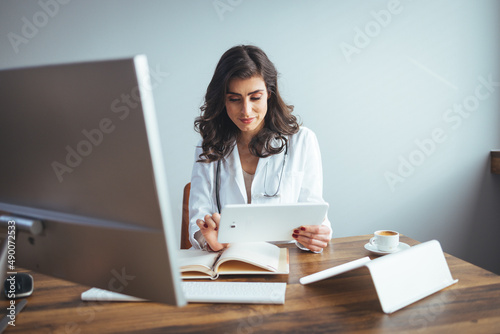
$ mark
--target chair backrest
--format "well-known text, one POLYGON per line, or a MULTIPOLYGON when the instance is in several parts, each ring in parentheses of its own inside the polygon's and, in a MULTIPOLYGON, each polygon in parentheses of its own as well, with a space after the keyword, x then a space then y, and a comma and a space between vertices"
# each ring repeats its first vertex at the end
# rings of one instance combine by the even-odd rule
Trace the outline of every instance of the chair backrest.
POLYGON ((188 249, 192 246, 189 239, 189 202, 190 188, 191 184, 188 182, 184 188, 183 197, 182 223, 181 228, 181 238, 180 249, 188 249))

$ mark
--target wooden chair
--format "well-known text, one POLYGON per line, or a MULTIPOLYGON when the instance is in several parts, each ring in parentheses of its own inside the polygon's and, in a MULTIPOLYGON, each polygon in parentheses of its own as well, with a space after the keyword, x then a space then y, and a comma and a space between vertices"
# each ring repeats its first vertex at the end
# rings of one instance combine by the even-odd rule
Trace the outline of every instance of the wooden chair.
POLYGON ((183 199, 182 219, 181 234, 181 239, 180 248, 183 249, 188 249, 192 246, 189 239, 189 203, 190 187, 190 183, 187 183, 185 187, 184 186, 183 199))

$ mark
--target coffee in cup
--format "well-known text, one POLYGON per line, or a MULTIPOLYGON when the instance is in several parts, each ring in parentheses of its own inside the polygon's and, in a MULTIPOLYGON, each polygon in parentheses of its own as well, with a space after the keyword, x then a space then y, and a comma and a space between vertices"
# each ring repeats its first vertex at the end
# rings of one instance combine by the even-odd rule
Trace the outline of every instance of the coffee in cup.
POLYGON ((395 231, 389 230, 381 230, 374 232, 374 237, 371 238, 369 243, 373 246, 380 251, 387 252, 391 252, 396 250, 399 244, 399 233, 395 231))

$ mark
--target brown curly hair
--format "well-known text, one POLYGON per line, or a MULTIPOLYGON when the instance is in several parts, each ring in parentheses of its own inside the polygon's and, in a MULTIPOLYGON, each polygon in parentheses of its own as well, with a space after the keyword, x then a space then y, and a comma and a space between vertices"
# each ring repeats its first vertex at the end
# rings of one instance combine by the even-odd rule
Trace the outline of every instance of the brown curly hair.
POLYGON ((299 124, 296 117, 292 114, 294 106, 285 104, 279 93, 277 81, 278 73, 274 65, 259 47, 248 45, 240 45, 227 50, 222 56, 217 65, 214 74, 206 92, 204 105, 200 108, 201 112, 200 116, 196 118, 194 124, 195 130, 202 135, 202 150, 198 162, 210 162, 217 161, 225 157, 233 150, 236 137, 240 131, 227 114, 225 103, 225 99, 230 81, 234 78, 247 79, 256 76, 261 76, 265 83, 269 94, 268 107, 264 122, 264 127, 251 141, 249 145, 250 152, 254 155, 260 157, 265 157, 282 152, 287 143, 287 136, 297 133, 299 129, 299 124), (278 146, 273 146, 274 141, 278 142, 278 146))

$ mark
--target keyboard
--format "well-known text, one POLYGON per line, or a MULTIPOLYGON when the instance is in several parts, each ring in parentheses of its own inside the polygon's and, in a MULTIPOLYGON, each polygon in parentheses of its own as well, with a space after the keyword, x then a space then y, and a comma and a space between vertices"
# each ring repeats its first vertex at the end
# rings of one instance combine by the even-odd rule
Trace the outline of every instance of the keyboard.
POLYGON ((213 303, 241 303, 264 304, 284 304, 285 300, 286 283, 264 282, 182 282, 182 288, 188 302, 213 303))
MULTIPOLYGON (((285 300, 286 287, 286 283, 276 282, 215 282, 211 281, 205 282, 189 282, 183 281, 181 286, 187 301, 191 303, 234 303, 257 304, 284 304, 285 300)), ((81 299, 87 301, 145 301, 143 299, 97 288, 91 288, 81 294, 81 299)))

